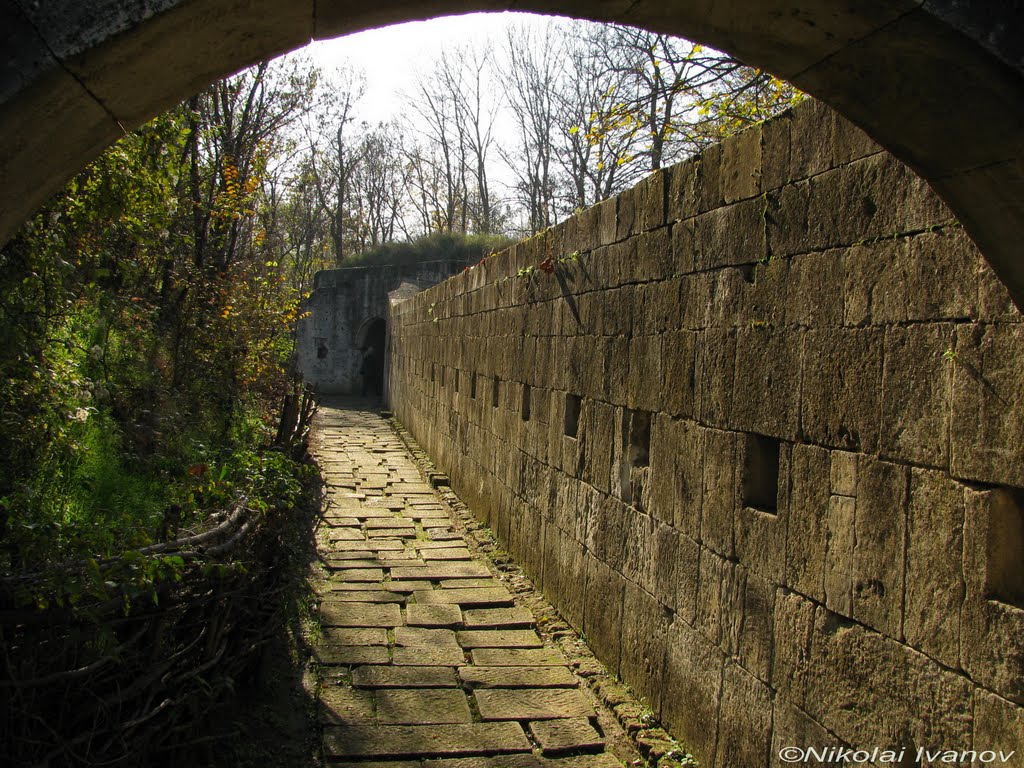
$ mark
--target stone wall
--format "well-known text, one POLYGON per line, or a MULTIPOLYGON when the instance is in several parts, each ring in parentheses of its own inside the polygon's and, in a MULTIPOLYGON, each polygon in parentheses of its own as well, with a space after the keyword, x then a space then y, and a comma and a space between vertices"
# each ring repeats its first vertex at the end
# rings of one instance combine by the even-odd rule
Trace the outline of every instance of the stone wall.
POLYGON ((1024 409, 1020 408, 1024 350, 1022 318, 949 212, 922 181, 847 122, 813 102, 647 179, 636 187, 393 308, 390 395, 394 411, 604 661, 641 694, 708 768, 779 765, 784 746, 929 748, 1018 750, 1008 765, 1024 766, 1024 409))
POLYGON ((304 316, 297 324, 297 365, 305 381, 316 386, 319 392, 326 394, 359 394, 362 388, 360 347, 365 345, 375 320, 386 321, 388 310, 388 294, 406 283, 422 288, 434 285, 463 269, 465 265, 458 261, 439 261, 420 265, 355 267, 320 271, 314 276, 314 289, 303 305, 304 316))

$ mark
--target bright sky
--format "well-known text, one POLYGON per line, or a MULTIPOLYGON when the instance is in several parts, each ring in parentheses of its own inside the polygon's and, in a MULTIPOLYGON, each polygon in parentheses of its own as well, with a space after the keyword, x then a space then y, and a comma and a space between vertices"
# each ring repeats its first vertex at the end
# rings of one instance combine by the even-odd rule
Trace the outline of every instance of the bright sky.
POLYGON ((419 74, 426 71, 443 49, 482 40, 489 36, 499 45, 507 25, 514 23, 544 25, 548 18, 532 14, 503 12, 499 13, 477 13, 408 23, 366 31, 328 41, 314 43, 306 49, 317 64, 326 70, 340 66, 348 61, 365 72, 367 83, 366 95, 357 107, 358 114, 372 124, 402 112, 402 105, 398 95, 401 90, 411 91, 419 74))

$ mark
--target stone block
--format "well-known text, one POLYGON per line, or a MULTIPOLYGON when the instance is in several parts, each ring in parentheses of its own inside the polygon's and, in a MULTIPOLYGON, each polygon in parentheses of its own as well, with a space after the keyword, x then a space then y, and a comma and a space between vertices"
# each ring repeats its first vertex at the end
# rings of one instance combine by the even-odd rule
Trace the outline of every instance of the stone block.
POLYGON ((908 643, 952 668, 959 667, 960 614, 965 594, 963 570, 964 488, 943 473, 912 468, 908 514, 904 632, 908 643))
POLYGON ((1024 413, 1019 406, 1021 380, 1024 375, 1024 326, 1016 324, 1001 325, 964 326, 957 329, 953 361, 953 407, 951 431, 951 471, 954 476, 984 482, 1024 487, 1024 413))
MULTIPOLYGON (((612 480, 612 458, 614 415, 614 408, 606 403, 591 399, 585 411, 586 426, 584 431, 586 443, 582 479, 604 493, 610 492, 612 480)), ((579 510, 573 510, 578 514, 579 510)), ((576 537, 582 539, 582 535, 576 537)))
POLYGON ((673 264, 675 268, 674 274, 687 275, 696 271, 695 263, 696 251, 694 218, 687 218, 672 224, 671 232, 673 264))
POLYGON ((769 254, 766 237, 766 202, 758 197, 709 211, 693 218, 694 238, 694 262, 696 270, 706 270, 730 265, 753 264, 766 259, 769 254))
POLYGON ((761 124, 761 186, 763 190, 774 190, 794 180, 790 166, 790 125, 794 118, 792 112, 788 110, 761 124))
POLYGON ((829 250, 822 252, 814 252, 796 255, 790 260, 787 322, 801 326, 813 328, 836 327, 844 323, 844 274, 846 263, 843 257, 844 251, 829 250))
POLYGON ((649 515, 643 513, 633 507, 627 508, 625 550, 622 562, 621 574, 630 582, 648 591, 653 580, 654 560, 654 538, 657 522, 649 515))
POLYGON ((719 728, 719 704, 722 687, 722 675, 725 658, 723 653, 700 634, 683 622, 675 621, 668 634, 666 661, 666 682, 671 695, 666 696, 662 710, 662 720, 671 731, 684 741, 700 760, 707 764, 712 764, 719 728))
POLYGON ((742 621, 742 601, 746 572, 738 569, 734 562, 704 548, 700 549, 695 620, 694 626, 702 632, 704 636, 730 654, 735 653, 738 642, 739 629, 742 621))
POLYGON ((947 468, 949 461, 949 435, 953 373, 953 363, 947 351, 954 347, 954 329, 952 325, 930 324, 888 328, 886 332, 882 393, 882 422, 881 447, 882 455, 926 466, 947 468))
POLYGON ((656 411, 661 409, 663 370, 662 347, 662 335, 632 336, 628 343, 629 365, 628 381, 626 393, 626 402, 630 408, 638 408, 650 411, 656 411))
POLYGON ((868 239, 924 230, 936 224, 949 221, 950 214, 924 181, 888 153, 879 153, 816 176, 810 180, 808 216, 808 244, 815 250, 832 247, 847 246, 868 239))
MULTIPOLYGON (((774 701, 773 722, 773 735, 769 768, 789 768, 793 764, 779 757, 785 747, 794 747, 822 749, 839 748, 843 745, 819 723, 810 718, 806 713, 778 696, 774 701)), ((828 768, 841 768, 842 763, 821 763, 828 768)))
POLYGON ((766 194, 763 217, 766 236, 766 256, 773 258, 787 257, 813 250, 807 240, 807 213, 809 205, 809 182, 806 181, 787 185, 766 194))
POLYGON ((825 603, 833 612, 849 617, 853 615, 853 589, 856 499, 844 496, 832 495, 829 499, 826 520, 825 570, 824 575, 825 603))
POLYGON ((614 570, 621 572, 623 567, 623 559, 626 542, 626 525, 629 514, 628 507, 619 499, 612 496, 604 497, 596 511, 594 519, 588 524, 588 546, 596 558, 614 570))
POLYGON ((660 712, 665 688, 664 682, 666 642, 666 636, 672 613, 646 592, 626 581, 623 608, 622 651, 620 659, 620 672, 623 680, 641 696, 646 698, 655 712, 660 712))
MULTIPOLYGON (((905 543, 907 491, 909 480, 907 468, 861 455, 856 476, 856 509, 853 590, 853 618, 891 637, 899 639, 902 635, 905 567, 906 562, 905 543)), ((833 488, 849 488, 848 481, 835 482, 838 453, 833 453, 833 488)), ((842 465, 852 463, 844 459, 842 465)), ((841 477, 849 476, 844 472, 841 477)))
POLYGON ((803 710, 848 744, 890 746, 896 741, 907 745, 965 745, 970 743, 974 688, 968 680, 908 647, 823 609, 816 612, 811 655, 805 674, 806 690, 803 710))
POLYGON ((531 745, 520 724, 513 722, 461 724, 325 727, 324 732, 324 752, 330 758, 388 758, 502 754, 531 751, 531 745))
POLYGON ((824 103, 814 100, 810 100, 801 104, 788 121, 790 130, 789 153, 790 163, 788 179, 797 180, 823 173, 833 167, 832 134, 834 123, 832 110, 824 103))
POLYGON ((760 126, 755 125, 747 128, 727 138, 722 144, 721 173, 724 197, 726 204, 732 204, 738 201, 757 196, 761 193, 762 159, 762 139, 760 126))
POLYGON ((819 602, 824 602, 825 541, 826 541, 830 465, 829 452, 814 446, 795 444, 792 449, 791 491, 787 530, 785 585, 819 602))
POLYGON ((662 336, 662 370, 663 374, 662 393, 662 401, 664 410, 671 415, 684 418, 692 418, 696 416, 697 377, 695 367, 698 339, 697 334, 691 331, 679 330, 670 330, 662 336))
POLYGON ((476 649, 471 652, 473 664, 479 667, 520 667, 551 666, 564 666, 567 660, 555 649, 546 647, 538 649, 476 649))
POLYGON ((769 580, 760 577, 744 568, 745 573, 739 581, 743 582, 742 604, 741 602, 742 618, 739 629, 736 653, 737 662, 748 672, 765 684, 770 684, 770 675, 774 637, 774 617, 777 586, 769 580))
POLYGON ((802 333, 767 325, 736 329, 736 364, 733 403, 730 426, 740 430, 787 440, 795 440, 798 430, 802 333))
POLYGON ((721 207, 724 203, 724 190, 721 175, 721 161, 722 149, 720 143, 704 149, 698 157, 697 174, 695 194, 697 205, 697 213, 701 213, 721 207))
POLYGON ((497 666, 493 667, 465 666, 458 669, 460 680, 467 688, 500 688, 504 689, 527 688, 573 688, 578 686, 578 680, 566 666, 545 666, 529 667, 497 666))
POLYGON ((696 357, 699 421, 713 427, 723 428, 728 425, 733 407, 733 391, 736 351, 736 329, 726 329, 716 330, 708 329, 699 336, 696 353, 696 357))
POLYGON ((418 667, 406 666, 365 666, 352 669, 352 685, 358 688, 453 688, 457 686, 455 671, 452 667, 442 666, 432 667, 422 666, 418 667))
POLYGON ((700 521, 700 543, 726 558, 734 555, 735 499, 736 433, 704 429, 703 468, 703 486, 700 521))
POLYGON ((461 690, 445 689, 382 689, 375 692, 377 718, 380 724, 410 725, 454 723, 468 723, 473 721, 466 696, 461 690))
POLYGON ((973 748, 979 752, 987 750, 1000 751, 1007 754, 1014 752, 1015 756, 1004 765, 1024 765, 1020 760, 1024 757, 1024 708, 980 688, 975 693, 973 748))
POLYGON ((575 752, 600 751, 604 745, 603 739, 586 718, 571 718, 535 722, 530 725, 530 730, 537 741, 544 755, 557 755, 575 752))
POLYGON ((699 576, 700 546, 686 535, 680 535, 677 542, 678 557, 675 569, 676 590, 673 606, 677 616, 692 626, 696 620, 697 600, 699 576))
POLYGON ((527 721, 594 716, 594 708, 578 690, 557 688, 539 688, 537 689, 476 689, 473 694, 482 720, 486 721, 519 720, 527 721))
POLYGON ((765 684, 735 664, 726 664, 723 673, 719 727, 715 764, 719 766, 763 766, 768 762, 772 727, 772 693, 765 684))
POLYGON ((876 452, 879 438, 883 343, 883 335, 880 329, 834 329, 830 330, 810 330, 804 336, 801 422, 806 436, 816 443, 832 447, 869 452, 876 452))
POLYGON ((732 314, 735 326, 751 328, 793 324, 789 318, 794 298, 794 289, 791 274, 791 263, 789 259, 771 258, 752 265, 747 265, 731 270, 739 280, 734 282, 737 288, 735 292, 736 307, 732 314))
POLYGON ((676 569, 679 561, 680 533, 670 525, 656 522, 653 535, 651 565, 647 583, 640 585, 655 597, 661 604, 674 609, 677 583, 676 569))
POLYGON ((966 594, 961 615, 960 665, 975 681, 1019 705, 1024 705, 1024 649, 1019 640, 1024 632, 1024 598, 1019 559, 1020 543, 1024 536, 1024 512, 1019 493, 1003 488, 981 490, 966 488, 965 494, 964 560, 963 567, 966 594))
POLYGON ((783 589, 777 593, 773 618, 774 638, 772 650, 771 685, 779 694, 778 698, 802 707, 808 685, 807 676, 809 671, 816 604, 803 596, 783 589))
POLYGON ((641 287, 643 299, 643 314, 640 320, 640 326, 643 330, 642 334, 656 335, 675 330, 682 326, 680 298, 683 278, 669 277, 658 281, 646 283, 641 287))
MULTIPOLYGON (((323 685, 320 690, 318 719, 321 723, 333 725, 358 724, 375 724, 373 696, 372 692, 355 690, 347 686, 339 685, 323 685)), ((364 667, 361 669, 380 669, 380 667, 364 667)))
POLYGON ((690 158, 674 165, 665 170, 667 177, 667 206, 666 215, 669 222, 688 219, 697 213, 697 192, 699 160, 695 158, 690 158))
POLYGON ((588 640, 588 644, 597 656, 614 674, 618 674, 622 628, 623 600, 625 582, 621 575, 610 569, 607 565, 588 553, 586 557, 587 571, 587 582, 583 628, 588 640))

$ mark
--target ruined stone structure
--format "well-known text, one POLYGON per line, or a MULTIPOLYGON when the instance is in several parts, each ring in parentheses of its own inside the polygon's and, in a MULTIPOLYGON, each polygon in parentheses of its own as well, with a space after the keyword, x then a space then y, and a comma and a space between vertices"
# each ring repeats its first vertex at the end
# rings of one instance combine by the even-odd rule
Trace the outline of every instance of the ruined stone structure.
POLYGON ((314 290, 303 304, 303 316, 297 324, 297 365, 305 381, 314 385, 321 394, 362 394, 364 358, 372 380, 382 381, 385 358, 386 320, 390 293, 404 286, 403 296, 409 289, 416 290, 431 286, 462 270, 465 265, 459 261, 438 261, 419 265, 357 267, 320 271, 314 277, 314 290))
POLYGON ((390 401, 398 416, 606 663, 636 688, 708 768, 779 766, 782 746, 829 746, 1017 750, 1012 766, 1024 756, 1024 413, 1020 408, 1024 326, 1006 291, 952 216, 926 184, 852 125, 820 105, 810 103, 665 172, 393 308, 390 401), (537 268, 547 258, 556 265, 553 275, 537 268))

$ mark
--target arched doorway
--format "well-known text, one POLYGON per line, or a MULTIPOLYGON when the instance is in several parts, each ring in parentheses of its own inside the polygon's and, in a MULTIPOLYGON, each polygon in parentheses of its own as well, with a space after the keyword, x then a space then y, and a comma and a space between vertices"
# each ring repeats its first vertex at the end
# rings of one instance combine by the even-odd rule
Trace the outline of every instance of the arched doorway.
POLYGON ((1024 263, 1017 245, 1024 237, 1024 64, 1020 52, 1024 15, 1018 5, 944 0, 850 3, 845 0, 735 0, 731 2, 578 2, 574 0, 533 0, 514 4, 491 0, 437 0, 425 6, 397 0, 354 6, 334 0, 207 0, 201 3, 177 0, 114 5, 106 0, 15 2, 7 0, 0 5, 0 38, 5 55, 0 101, 0 242, 76 170, 123 133, 217 78, 309 42, 386 24, 451 13, 510 9, 620 22, 684 36, 715 46, 789 80, 840 111, 929 181, 955 212, 1020 306, 1024 303, 1024 263))
POLYGON ((387 333, 386 320, 376 317, 366 320, 357 330, 355 338, 355 348, 360 351, 361 359, 359 372, 360 378, 360 391, 363 397, 381 398, 384 392, 387 333))

